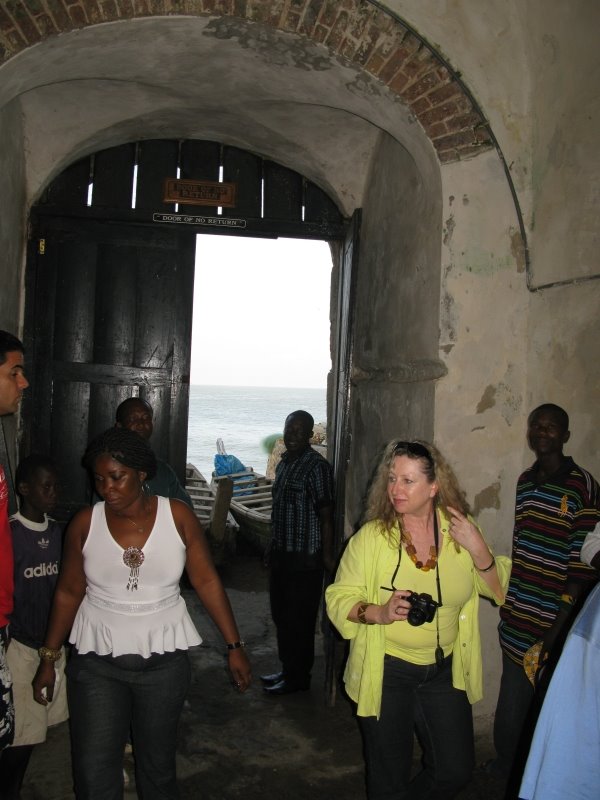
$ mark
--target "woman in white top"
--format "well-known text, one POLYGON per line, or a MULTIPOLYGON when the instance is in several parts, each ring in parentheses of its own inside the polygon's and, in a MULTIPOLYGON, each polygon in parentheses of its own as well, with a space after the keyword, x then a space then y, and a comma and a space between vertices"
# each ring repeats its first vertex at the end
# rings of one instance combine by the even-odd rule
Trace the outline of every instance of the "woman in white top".
POLYGON ((33 683, 35 700, 43 704, 52 700, 54 685, 54 660, 68 635, 74 649, 67 669, 75 792, 78 800, 115 800, 123 795, 122 755, 130 730, 134 748, 137 790, 147 800, 178 798, 175 770, 175 747, 178 722, 191 677, 186 649, 201 642, 179 591, 179 580, 185 567, 193 587, 225 640, 231 676, 239 691, 246 691, 251 679, 250 668, 227 595, 212 562, 207 543, 196 516, 186 504, 178 500, 146 495, 142 484, 155 473, 156 459, 147 442, 129 429, 111 428, 90 443, 83 462, 92 472, 102 502, 78 512, 67 529, 62 565, 44 646, 40 650, 40 665, 33 683))

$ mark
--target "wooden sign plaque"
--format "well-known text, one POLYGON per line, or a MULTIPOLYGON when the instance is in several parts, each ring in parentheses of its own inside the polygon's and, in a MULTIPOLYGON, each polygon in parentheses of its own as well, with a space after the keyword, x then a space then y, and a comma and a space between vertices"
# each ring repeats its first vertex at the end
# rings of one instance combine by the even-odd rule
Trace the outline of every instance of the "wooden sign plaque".
POLYGON ((236 193, 237 185, 233 183, 227 183, 182 179, 166 178, 164 184, 164 191, 163 202, 178 203, 184 205, 215 206, 233 208, 236 204, 236 193))

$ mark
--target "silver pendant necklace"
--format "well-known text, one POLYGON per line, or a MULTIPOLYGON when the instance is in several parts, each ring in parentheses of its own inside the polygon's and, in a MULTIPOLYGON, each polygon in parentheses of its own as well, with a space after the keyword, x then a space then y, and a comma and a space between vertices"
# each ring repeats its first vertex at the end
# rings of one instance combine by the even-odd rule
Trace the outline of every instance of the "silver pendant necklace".
POLYGON ((139 575, 139 569, 144 562, 145 556, 141 548, 130 546, 123 551, 123 561, 126 566, 130 568, 129 578, 125 589, 133 591, 138 589, 139 575))
MULTIPOLYGON (((145 556, 142 549, 134 546, 130 546, 125 549, 122 556, 124 564, 130 569, 126 590, 130 591, 134 591, 138 589, 139 577, 139 570, 145 559, 145 556)), ((140 527, 132 518, 124 514, 118 515, 129 521, 136 529, 139 533, 144 533, 146 516, 148 516, 149 510, 145 508, 144 521, 140 527)))

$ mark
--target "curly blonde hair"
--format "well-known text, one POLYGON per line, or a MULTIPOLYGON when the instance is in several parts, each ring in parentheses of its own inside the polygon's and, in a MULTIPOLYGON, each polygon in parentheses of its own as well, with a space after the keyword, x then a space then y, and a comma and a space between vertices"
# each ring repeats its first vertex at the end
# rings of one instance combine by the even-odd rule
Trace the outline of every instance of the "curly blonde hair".
POLYGON ((470 508, 463 491, 453 470, 437 448, 432 444, 423 440, 414 440, 410 442, 394 439, 386 446, 377 468, 367 496, 367 504, 364 521, 377 521, 381 526, 382 532, 390 538, 393 527, 398 523, 402 532, 401 520, 389 499, 388 486, 390 470, 395 457, 405 455, 419 463, 423 472, 430 483, 437 482, 438 490, 433 503, 447 512, 448 505, 465 515, 470 514, 470 508))

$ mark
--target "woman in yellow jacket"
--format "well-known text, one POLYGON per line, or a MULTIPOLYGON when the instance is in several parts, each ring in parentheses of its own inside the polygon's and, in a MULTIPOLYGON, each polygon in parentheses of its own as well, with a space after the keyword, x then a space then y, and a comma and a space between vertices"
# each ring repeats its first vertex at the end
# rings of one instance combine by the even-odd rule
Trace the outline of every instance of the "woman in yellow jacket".
POLYGON ((434 445, 419 441, 393 441, 386 447, 369 493, 366 524, 349 540, 334 581, 326 591, 327 613, 343 637, 350 640, 350 651, 344 675, 346 690, 357 706, 357 713, 365 744, 368 800, 449 800, 470 780, 474 762, 474 743, 471 705, 482 697, 482 671, 477 599, 480 594, 502 605, 510 571, 510 559, 492 554, 476 524, 470 518, 468 504, 452 470, 434 445), (423 770, 411 781, 412 755, 415 731, 423 749, 423 770))

